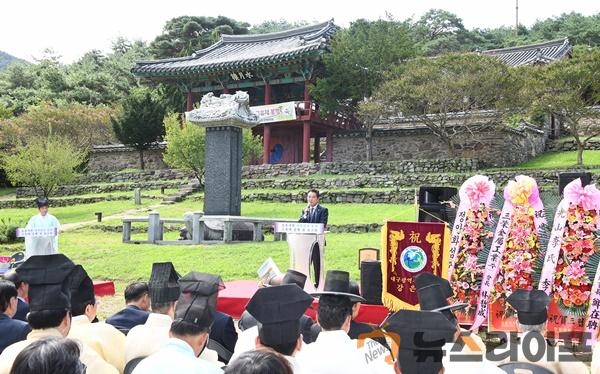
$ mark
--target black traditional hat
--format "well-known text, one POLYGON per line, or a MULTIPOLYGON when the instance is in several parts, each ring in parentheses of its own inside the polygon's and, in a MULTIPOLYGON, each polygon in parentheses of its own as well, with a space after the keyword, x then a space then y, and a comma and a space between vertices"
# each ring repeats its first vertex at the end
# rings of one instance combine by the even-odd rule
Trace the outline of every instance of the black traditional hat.
POLYGON ((311 293, 311 296, 319 298, 318 297, 326 295, 341 296, 345 296, 349 298, 351 302, 365 302, 364 298, 360 296, 352 294, 350 291, 350 286, 349 273, 344 271, 331 270, 326 273, 324 288, 322 292, 311 293))
POLYGON ((149 282, 149 292, 151 300, 153 304, 174 302, 178 300, 180 293, 180 287, 178 283, 180 277, 171 262, 165 262, 163 263, 154 263, 152 266, 152 270, 149 282))
POLYGON ((455 325, 439 312, 424 311, 400 310, 387 318, 382 324, 382 328, 387 332, 397 334, 400 338, 397 359, 397 364, 403 373, 419 374, 424 373, 438 373, 442 366, 442 358, 444 354, 442 348, 446 343, 453 342, 457 329, 455 325))
POLYGON ((518 289, 513 292, 506 300, 517 312, 518 321, 522 324, 527 325, 536 325, 544 323, 547 319, 547 308, 551 299, 543 290, 535 290, 529 291, 522 289, 518 289))
POLYGON ((76 265, 75 267, 69 276, 70 289, 71 295, 71 304, 74 310, 76 305, 83 307, 86 304, 95 304, 95 298, 93 282, 85 270, 81 265, 76 265))
POLYGON ((220 276, 197 272, 191 272, 179 279, 181 293, 178 300, 175 312, 175 321, 183 321, 191 323, 203 328, 207 328, 211 326, 214 321, 218 293, 221 289, 225 288, 220 276))
POLYGON ((294 270, 288 269, 284 275, 282 279, 282 285, 289 284, 295 284, 302 289, 304 288, 307 279, 306 275, 300 272, 294 270))
POLYGON ((295 284, 284 284, 286 285, 275 286, 259 289, 250 300, 245 309, 258 321, 258 329, 260 339, 263 345, 271 346, 289 343, 296 341, 300 334, 300 318, 311 304, 313 300, 311 296, 295 284))
POLYGON ((36 198, 35 202, 37 205, 38 209, 45 206, 46 207, 50 206, 49 205, 49 200, 45 197, 39 197, 37 198, 36 198))
POLYGON ((433 284, 439 284, 446 299, 454 296, 454 292, 448 280, 435 275, 429 272, 423 272, 415 277, 415 284, 418 289, 433 284))
POLYGON ((63 254, 53 254, 49 255, 31 256, 20 266, 16 270, 21 279, 29 284, 29 291, 28 296, 31 311, 57 310, 63 310, 70 309, 70 281, 68 278, 75 267, 75 264, 63 254))
POLYGON ((421 310, 426 311, 437 311, 443 314, 452 322, 456 324, 457 323, 457 319, 453 312, 455 310, 463 309, 469 304, 463 303, 456 303, 449 306, 447 299, 448 295, 452 296, 452 290, 448 290, 449 285, 445 280, 430 273, 421 273, 415 279, 415 284, 417 287, 417 293, 421 310))

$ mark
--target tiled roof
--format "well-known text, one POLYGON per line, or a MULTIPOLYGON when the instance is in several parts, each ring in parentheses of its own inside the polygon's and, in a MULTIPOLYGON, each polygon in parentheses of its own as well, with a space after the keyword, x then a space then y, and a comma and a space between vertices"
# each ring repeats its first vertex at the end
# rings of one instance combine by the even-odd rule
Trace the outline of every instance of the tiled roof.
POLYGON ((484 51, 481 53, 497 57, 509 65, 514 66, 527 65, 541 63, 548 63, 562 58, 570 54, 572 49, 568 39, 565 38, 537 44, 484 51))
POLYGON ((174 77, 202 73, 216 72, 255 68, 260 66, 276 64, 324 52, 328 42, 337 28, 331 20, 323 23, 302 27, 280 32, 254 35, 222 35, 220 41, 187 57, 147 61, 138 61, 132 71, 135 75, 148 77, 157 76, 174 77))

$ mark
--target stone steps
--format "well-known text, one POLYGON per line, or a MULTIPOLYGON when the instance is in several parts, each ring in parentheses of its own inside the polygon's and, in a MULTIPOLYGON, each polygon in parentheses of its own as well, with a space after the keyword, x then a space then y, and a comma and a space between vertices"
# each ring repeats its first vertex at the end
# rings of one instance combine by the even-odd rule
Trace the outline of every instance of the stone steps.
POLYGON ((163 199, 162 204, 172 204, 183 201, 189 196, 195 192, 200 191, 201 187, 200 183, 196 180, 190 180, 176 192, 171 194, 163 199))

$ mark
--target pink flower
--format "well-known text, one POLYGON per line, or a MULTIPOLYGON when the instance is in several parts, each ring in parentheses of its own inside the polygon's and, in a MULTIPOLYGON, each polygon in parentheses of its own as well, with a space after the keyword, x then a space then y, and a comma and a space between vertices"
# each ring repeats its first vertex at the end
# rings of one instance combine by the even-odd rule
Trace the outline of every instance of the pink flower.
POLYGON ((584 277, 586 273, 585 272, 584 264, 580 261, 574 261, 570 264, 569 264, 565 270, 565 276, 566 278, 575 279, 580 279, 584 277))
POLYGON ((567 185, 564 190, 564 195, 566 199, 570 202, 580 205, 586 210, 595 210, 600 209, 600 192, 595 186, 595 184, 588 185, 584 187, 582 186, 580 177, 567 185))
POLYGON ((466 180, 461 187, 459 193, 461 200, 470 202, 471 208, 478 209, 481 203, 488 206, 495 193, 495 185, 488 177, 480 175, 476 175, 466 180))

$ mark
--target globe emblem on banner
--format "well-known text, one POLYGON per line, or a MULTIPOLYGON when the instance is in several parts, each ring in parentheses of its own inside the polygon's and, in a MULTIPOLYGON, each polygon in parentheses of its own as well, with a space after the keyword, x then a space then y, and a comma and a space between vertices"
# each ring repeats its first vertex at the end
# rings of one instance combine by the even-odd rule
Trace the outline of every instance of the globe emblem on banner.
POLYGON ((400 257, 400 261, 403 268, 407 271, 414 273, 421 271, 425 266, 427 262, 427 256, 424 250, 417 246, 409 246, 404 249, 401 253, 400 257))

